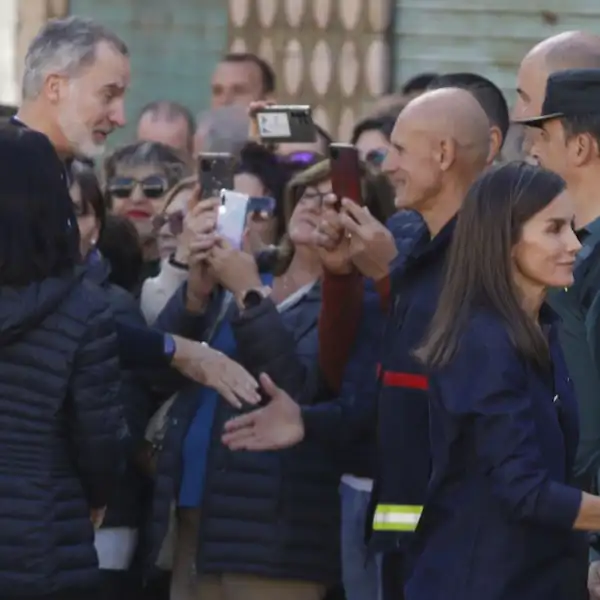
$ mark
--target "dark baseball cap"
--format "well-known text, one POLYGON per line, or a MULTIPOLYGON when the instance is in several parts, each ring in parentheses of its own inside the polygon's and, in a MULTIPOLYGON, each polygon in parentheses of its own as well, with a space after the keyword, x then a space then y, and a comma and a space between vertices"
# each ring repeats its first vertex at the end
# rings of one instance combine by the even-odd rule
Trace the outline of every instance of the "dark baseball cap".
POLYGON ((594 114, 600 114, 600 69, 570 69, 553 73, 548 78, 542 110, 540 116, 515 120, 516 123, 540 128, 544 122, 555 118, 594 114))

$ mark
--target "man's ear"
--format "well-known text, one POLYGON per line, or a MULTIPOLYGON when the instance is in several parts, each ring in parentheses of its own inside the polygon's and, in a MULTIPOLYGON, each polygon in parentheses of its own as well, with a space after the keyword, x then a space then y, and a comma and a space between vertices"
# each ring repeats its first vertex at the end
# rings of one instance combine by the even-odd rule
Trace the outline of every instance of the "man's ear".
POLYGON ((492 164, 497 157, 500 153, 504 141, 502 133, 499 127, 495 125, 490 127, 490 145, 489 152, 487 160, 488 165, 492 164))
POLYGON ((437 158, 440 168, 440 170, 444 172, 450 169, 455 160, 457 148, 456 141, 451 138, 442 138, 439 142, 437 158))
POLYGON ((62 87, 64 84, 64 79, 56 74, 50 74, 45 78, 43 89, 43 93, 50 103, 55 104, 59 102, 61 97, 62 87))

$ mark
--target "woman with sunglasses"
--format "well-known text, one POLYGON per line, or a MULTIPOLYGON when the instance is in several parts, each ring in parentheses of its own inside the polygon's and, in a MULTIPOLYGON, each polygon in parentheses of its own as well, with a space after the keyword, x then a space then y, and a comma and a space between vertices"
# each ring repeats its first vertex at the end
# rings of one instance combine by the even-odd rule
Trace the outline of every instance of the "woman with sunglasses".
POLYGON ((109 206, 114 214, 126 217, 134 224, 140 236, 144 255, 144 277, 158 275, 161 257, 159 249, 156 222, 156 217, 162 213, 166 194, 177 182, 191 174, 189 167, 172 149, 160 143, 148 142, 137 142, 125 146, 115 151, 106 159, 104 167, 107 198, 109 206))
POLYGON ((155 276, 146 278, 143 283, 141 294, 141 309, 148 323, 152 324, 176 290, 188 279, 188 265, 189 245, 192 240, 192 234, 185 219, 188 204, 192 197, 197 181, 196 175, 181 180, 167 193, 161 210, 154 218, 154 229, 157 241, 159 255, 162 260, 159 273, 155 276))
MULTIPOLYGON (((141 447, 143 433, 152 408, 150 394, 129 371, 121 371, 122 383, 120 398, 125 409, 125 415, 132 438, 132 455, 110 498, 102 525, 96 533, 95 544, 102 576, 102 592, 98 599, 117 600, 136 597, 141 589, 142 580, 140 572, 132 570, 133 559, 137 546, 144 498, 144 483, 142 475, 134 465, 134 449, 141 447)), ((111 246, 118 247, 118 253, 125 259, 130 254, 138 267, 138 274, 129 279, 138 279, 141 262, 141 252, 138 246, 139 240, 136 232, 109 224, 108 219, 119 220, 123 218, 106 215, 105 199, 94 171, 85 164, 75 161, 71 167, 72 180, 71 193, 81 237, 81 253, 88 265, 88 277, 104 289, 116 317, 135 326, 145 326, 144 319, 133 295, 111 281, 111 266, 99 249, 104 245, 103 237, 109 230, 116 229, 121 232, 121 240, 112 240, 111 246)))

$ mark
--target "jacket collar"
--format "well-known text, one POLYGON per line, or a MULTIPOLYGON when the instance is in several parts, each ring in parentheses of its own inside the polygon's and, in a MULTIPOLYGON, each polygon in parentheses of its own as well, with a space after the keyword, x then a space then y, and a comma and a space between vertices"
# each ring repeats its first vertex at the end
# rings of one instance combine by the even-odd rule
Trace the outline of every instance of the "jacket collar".
POLYGON ((456 225, 457 219, 456 215, 448 222, 433 239, 428 229, 425 229, 420 240, 416 245, 408 260, 408 266, 412 267, 427 261, 435 259, 441 255, 446 253, 452 239, 456 225))

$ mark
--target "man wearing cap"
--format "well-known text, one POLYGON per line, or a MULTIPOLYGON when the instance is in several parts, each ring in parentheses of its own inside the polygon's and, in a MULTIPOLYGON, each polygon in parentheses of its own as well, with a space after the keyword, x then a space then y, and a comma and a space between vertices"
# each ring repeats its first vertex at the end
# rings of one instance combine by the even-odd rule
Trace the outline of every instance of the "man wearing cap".
POLYGON ((527 126, 538 130, 531 148, 541 165, 564 177, 575 206, 575 228, 582 245, 575 267, 575 284, 567 290, 554 290, 549 296, 549 301, 562 318, 561 341, 570 372, 573 378, 580 405, 582 433, 576 470, 577 483, 582 489, 590 491, 600 464, 600 373, 596 351, 598 305, 593 302, 600 288, 600 165, 600 69, 570 69, 552 73, 548 78, 540 114, 517 120, 527 126))

